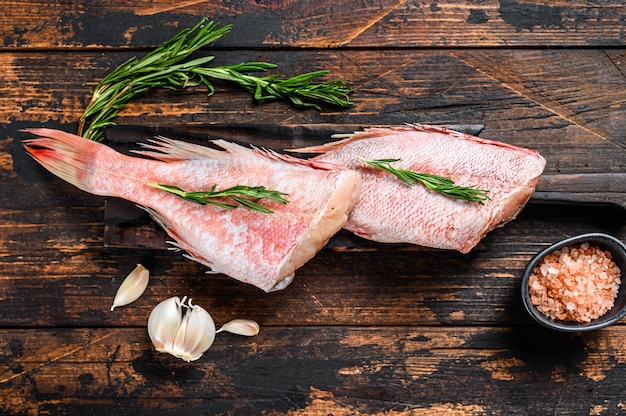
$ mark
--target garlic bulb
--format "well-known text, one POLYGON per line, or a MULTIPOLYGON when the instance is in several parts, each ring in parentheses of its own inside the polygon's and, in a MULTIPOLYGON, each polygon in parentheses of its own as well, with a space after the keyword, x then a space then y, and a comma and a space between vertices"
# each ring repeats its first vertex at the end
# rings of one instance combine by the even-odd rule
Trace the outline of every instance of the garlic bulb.
POLYGON ((144 292, 149 282, 149 271, 140 264, 138 264, 134 270, 127 276, 118 289, 111 307, 111 311, 113 311, 115 307, 127 305, 137 300, 144 292))
POLYGON ((148 322, 148 333, 157 351, 168 353, 187 362, 197 360, 211 346, 214 340, 216 331, 213 319, 207 311, 198 305, 192 305, 191 300, 185 305, 187 297, 183 297, 182 302, 179 297, 172 297, 158 304, 150 314, 148 322))

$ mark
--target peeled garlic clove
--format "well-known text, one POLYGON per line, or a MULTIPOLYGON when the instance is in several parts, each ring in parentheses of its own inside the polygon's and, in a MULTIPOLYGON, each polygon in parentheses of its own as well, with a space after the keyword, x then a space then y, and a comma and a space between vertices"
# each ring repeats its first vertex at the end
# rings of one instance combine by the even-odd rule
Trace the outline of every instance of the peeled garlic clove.
POLYGON ((149 271, 140 264, 138 264, 136 268, 128 275, 119 287, 115 296, 111 310, 112 312, 115 307, 127 305, 135 301, 144 293, 149 281, 149 271))
POLYGON ((216 331, 218 333, 223 331, 228 332, 239 335, 248 336, 254 336, 258 334, 260 330, 259 324, 254 321, 250 320, 242 319, 235 319, 230 321, 223 325, 220 329, 216 331))
POLYGON ((186 361, 194 361, 201 357, 206 350, 212 345, 216 333, 213 319, 207 311, 198 305, 192 305, 190 300, 187 305, 185 296, 182 301, 176 296, 160 303, 151 313, 148 322, 148 333, 157 351, 167 353, 186 361))

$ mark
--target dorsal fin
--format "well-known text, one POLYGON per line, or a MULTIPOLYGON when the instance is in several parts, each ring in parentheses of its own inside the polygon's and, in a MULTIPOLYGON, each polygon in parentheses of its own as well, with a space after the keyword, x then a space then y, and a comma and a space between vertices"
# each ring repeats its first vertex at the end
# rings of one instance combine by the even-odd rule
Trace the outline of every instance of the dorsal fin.
POLYGON ((424 124, 407 124, 403 126, 381 127, 373 127, 352 133, 331 135, 331 138, 340 139, 336 141, 320 145, 294 149, 286 149, 285 151, 301 153, 310 153, 323 154, 340 148, 351 142, 366 139, 374 138, 394 132, 403 131, 408 132, 413 131, 427 133, 434 133, 452 136, 460 139, 469 140, 479 143, 502 147, 510 148, 530 154, 535 154, 536 152, 532 150, 518 147, 514 145, 482 138, 443 127, 424 124))
POLYGON ((305 166, 317 169, 328 170, 341 170, 346 168, 326 162, 307 159, 301 159, 289 155, 281 154, 271 150, 256 148, 257 147, 248 148, 235 143, 222 140, 213 140, 210 142, 224 150, 215 149, 183 141, 169 139, 164 137, 158 137, 140 145, 147 150, 133 150, 134 153, 167 162, 208 158, 213 159, 222 159, 228 157, 232 157, 241 159, 252 158, 262 158, 270 160, 280 161, 296 165, 305 166))
POLYGON ((167 162, 184 160, 188 160, 208 158, 223 158, 227 153, 221 150, 211 148, 183 141, 170 139, 162 136, 159 136, 154 139, 150 139, 148 143, 140 143, 141 147, 147 150, 132 150, 132 152, 143 156, 147 156, 155 159, 167 162))
POLYGON ((287 149, 285 151, 301 153, 314 153, 323 154, 337 149, 351 142, 366 139, 377 137, 396 131, 411 131, 430 132, 460 136, 467 136, 467 135, 442 127, 420 124, 409 124, 401 126, 381 127, 373 127, 351 133, 334 134, 330 137, 338 140, 320 145, 294 149, 287 149))

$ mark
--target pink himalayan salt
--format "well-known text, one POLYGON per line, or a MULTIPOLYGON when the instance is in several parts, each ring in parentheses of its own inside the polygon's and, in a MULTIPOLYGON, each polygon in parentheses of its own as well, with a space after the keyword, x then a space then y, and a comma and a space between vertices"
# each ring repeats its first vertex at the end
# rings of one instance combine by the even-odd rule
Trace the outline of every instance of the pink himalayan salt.
POLYGON ((568 246, 547 255, 533 271, 529 279, 529 291, 532 304, 544 315, 555 320, 562 320, 586 323, 603 315, 612 308, 621 283, 619 267, 613 262, 611 253, 585 243, 577 245, 568 246))

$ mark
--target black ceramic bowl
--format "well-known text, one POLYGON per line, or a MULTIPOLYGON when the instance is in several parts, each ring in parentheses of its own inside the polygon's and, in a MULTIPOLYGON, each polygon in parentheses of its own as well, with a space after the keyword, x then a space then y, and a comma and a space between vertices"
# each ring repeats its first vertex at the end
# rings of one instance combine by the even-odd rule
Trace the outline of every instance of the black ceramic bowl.
POLYGON ((626 314, 626 288, 621 284, 613 307, 602 316, 587 323, 579 323, 571 321, 554 320, 545 316, 531 303, 529 291, 529 278, 536 266, 551 252, 569 245, 587 242, 611 253, 614 261, 620 269, 622 282, 626 277, 626 246, 619 240, 607 234, 595 233, 590 233, 566 239, 555 244, 537 254, 528 265, 522 278, 521 287, 522 300, 526 309, 532 318, 540 324, 551 329, 567 332, 578 332, 596 330, 610 325, 622 319, 626 314))

